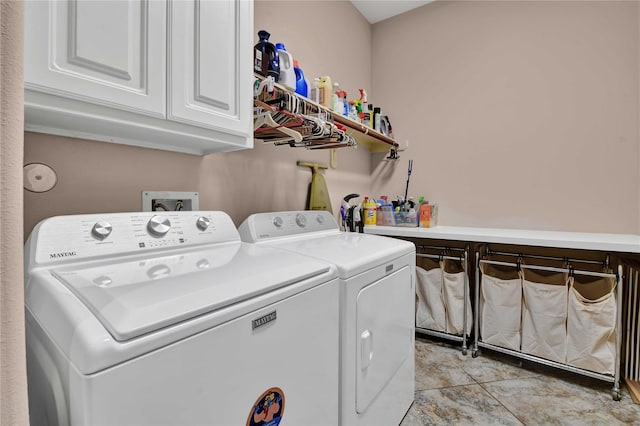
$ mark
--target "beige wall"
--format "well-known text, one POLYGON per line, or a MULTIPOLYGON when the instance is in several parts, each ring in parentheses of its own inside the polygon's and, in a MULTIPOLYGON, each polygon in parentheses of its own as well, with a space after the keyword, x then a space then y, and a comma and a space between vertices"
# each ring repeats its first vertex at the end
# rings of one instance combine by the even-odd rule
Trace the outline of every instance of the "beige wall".
POLYGON ((640 229, 639 121, 638 92, 639 69, 638 2, 536 2, 467 2, 439 1, 373 26, 372 84, 381 104, 390 111, 397 136, 410 141, 409 150, 401 155, 403 164, 388 180, 377 177, 385 171, 374 163, 375 193, 392 193, 403 186, 406 179, 406 159, 414 159, 410 193, 424 195, 440 204, 440 224, 604 232, 638 233, 640 229))
MULTIPOLYGON (((25 136, 25 163, 46 163, 58 173, 58 183, 50 192, 37 194, 25 191, 25 238, 39 220, 61 214, 137 211, 141 209, 141 194, 143 190, 184 191, 200 191, 200 209, 225 210, 238 226, 250 213, 277 210, 304 209, 311 175, 310 169, 296 166, 296 160, 312 161, 329 165, 329 152, 257 144, 252 151, 207 155, 203 157, 27 132, 25 136)), ((371 27, 350 2, 293 2, 289 1, 271 2, 257 0, 255 4, 255 41, 259 29, 269 30, 273 43, 281 41, 299 61, 308 78, 329 74, 352 94, 360 87, 370 88, 371 27), (328 29, 339 24, 340 31, 318 31, 316 24, 309 22, 325 22, 328 29)), ((338 150, 338 167, 324 172, 334 211, 338 213, 340 198, 351 192, 366 194, 369 190, 370 163, 367 149, 345 149, 338 150)))
POLYGON ((24 306, 22 217, 22 204, 23 110, 23 55, 23 2, 1 1, 0 6, 0 219, 0 419, 1 425, 25 425, 29 423, 28 414, 24 324, 24 306))
MULTIPOLYGON (((398 162, 384 161, 384 155, 370 155, 364 148, 339 150, 337 169, 324 172, 336 214, 341 196, 350 193, 395 196, 404 192, 408 159, 415 160, 410 188, 412 196, 424 195, 441 205, 440 224, 640 233, 639 64, 638 7, 637 2, 437 2, 371 26, 348 1, 257 1, 255 5, 255 32, 265 28, 297 58, 309 79, 328 73, 354 97, 361 86, 368 90, 370 100, 390 115, 397 138, 410 143, 398 162)), ((29 232, 39 219, 59 214, 139 210, 142 190, 200 191, 200 208, 226 210, 238 224, 252 212, 303 208, 311 171, 296 166, 296 160, 329 163, 329 153, 256 144, 255 150, 201 157, 31 133, 25 135, 25 162, 49 163, 59 174, 59 182, 52 191, 42 194, 25 193, 25 232, 29 232)))

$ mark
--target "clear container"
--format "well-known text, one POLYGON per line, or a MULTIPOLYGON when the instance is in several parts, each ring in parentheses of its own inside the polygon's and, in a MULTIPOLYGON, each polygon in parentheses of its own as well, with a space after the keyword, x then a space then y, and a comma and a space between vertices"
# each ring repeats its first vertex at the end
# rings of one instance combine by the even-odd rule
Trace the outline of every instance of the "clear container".
POLYGON ((414 210, 411 211, 400 211, 394 212, 395 226, 402 227, 418 227, 418 213, 414 210))

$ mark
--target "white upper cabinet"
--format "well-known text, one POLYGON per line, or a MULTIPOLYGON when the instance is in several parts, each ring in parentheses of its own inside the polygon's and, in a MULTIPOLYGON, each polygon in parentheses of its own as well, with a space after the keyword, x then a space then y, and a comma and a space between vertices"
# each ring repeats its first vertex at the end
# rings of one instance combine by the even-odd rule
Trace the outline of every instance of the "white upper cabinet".
POLYGON ((249 55, 238 46, 251 46, 253 34, 243 31, 242 17, 250 15, 250 3, 241 1, 175 1, 170 4, 170 60, 169 119, 190 123, 195 122, 214 129, 224 127, 239 132, 245 132, 247 120, 251 121, 252 108, 246 99, 252 99, 252 87, 245 82, 252 79, 252 48, 249 55))
POLYGON ((107 105, 161 117, 165 116, 166 81, 165 62, 166 25, 149 24, 166 22, 166 6, 163 2, 147 1, 56 1, 48 3, 40 1, 27 1, 25 5, 28 22, 25 34, 25 81, 28 88, 99 104, 107 105))
POLYGON ((249 148, 253 147, 252 110, 252 70, 253 2, 249 0, 41 0, 25 2, 25 126, 28 130, 198 154, 249 148))

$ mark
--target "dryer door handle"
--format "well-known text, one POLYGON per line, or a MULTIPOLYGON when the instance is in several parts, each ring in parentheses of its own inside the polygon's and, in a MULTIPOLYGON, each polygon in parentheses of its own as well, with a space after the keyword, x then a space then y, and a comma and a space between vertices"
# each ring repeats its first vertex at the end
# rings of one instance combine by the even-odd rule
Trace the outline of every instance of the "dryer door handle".
POLYGON ((364 330, 361 335, 361 369, 366 370, 369 366, 373 357, 373 333, 369 330, 364 330))

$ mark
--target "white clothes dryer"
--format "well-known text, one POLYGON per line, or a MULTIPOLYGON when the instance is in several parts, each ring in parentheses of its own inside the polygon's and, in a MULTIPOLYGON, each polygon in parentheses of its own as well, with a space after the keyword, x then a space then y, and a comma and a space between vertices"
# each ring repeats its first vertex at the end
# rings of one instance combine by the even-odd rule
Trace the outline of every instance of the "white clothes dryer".
POLYGON ((414 348, 415 334, 415 245, 406 241, 373 235, 341 232, 333 216, 327 211, 296 211, 253 214, 248 217, 238 229, 243 241, 254 243, 258 246, 271 246, 293 253, 302 254, 335 264, 338 268, 340 291, 340 425, 398 425, 414 400, 415 378, 414 348))
POLYGON ((221 212, 167 212, 98 214, 54 217, 37 224, 25 246, 26 281, 25 298, 28 378, 31 423, 35 425, 279 425, 329 425, 338 424, 338 290, 336 266, 309 257, 241 242, 237 230, 228 216, 221 212))

